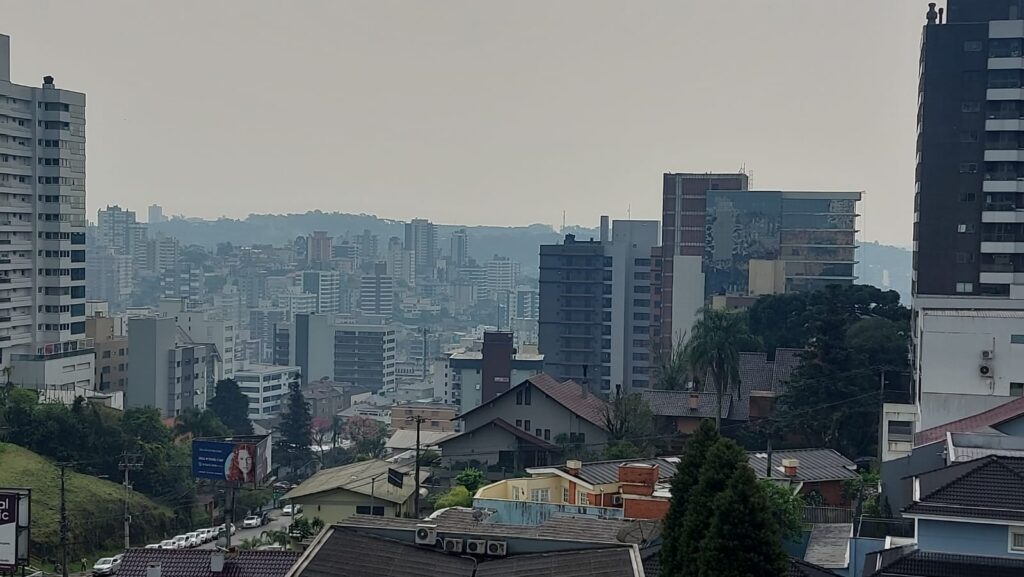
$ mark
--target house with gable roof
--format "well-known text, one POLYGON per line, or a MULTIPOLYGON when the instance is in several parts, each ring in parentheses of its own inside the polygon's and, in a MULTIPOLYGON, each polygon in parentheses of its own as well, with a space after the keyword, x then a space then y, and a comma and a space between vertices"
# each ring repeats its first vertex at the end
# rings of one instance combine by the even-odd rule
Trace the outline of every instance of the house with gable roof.
POLYGON ((560 382, 549 375, 542 373, 529 378, 492 399, 456 417, 461 423, 461 433, 439 443, 443 457, 448 462, 477 462, 482 467, 500 467, 509 472, 561 462, 562 442, 575 444, 599 450, 608 440, 605 418, 608 407, 607 403, 574 381, 560 382))

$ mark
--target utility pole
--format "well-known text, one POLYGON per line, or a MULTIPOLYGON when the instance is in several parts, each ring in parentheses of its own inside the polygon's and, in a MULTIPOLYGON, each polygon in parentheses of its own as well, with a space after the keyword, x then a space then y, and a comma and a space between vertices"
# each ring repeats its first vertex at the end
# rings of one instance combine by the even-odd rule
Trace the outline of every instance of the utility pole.
POLYGON ((59 463, 60 471, 60 533, 61 565, 62 577, 68 577, 68 538, 69 526, 66 508, 66 499, 65 476, 66 463, 59 463))
POLYGON ((416 415, 413 419, 415 423, 416 427, 415 465, 414 480, 415 485, 414 502, 414 518, 419 518, 420 492, 420 437, 421 425, 425 418, 420 415, 416 415))
POLYGON ((423 364, 424 380, 428 379, 428 374, 427 369, 428 365, 427 360, 427 329, 424 325, 421 330, 422 330, 423 359, 422 366, 423 364))
POLYGON ((131 454, 124 452, 121 456, 121 460, 118 467, 124 471, 124 479, 123 483, 125 488, 124 497, 124 546, 127 551, 130 547, 130 526, 131 520, 129 500, 132 487, 129 478, 130 471, 136 470, 140 470, 142 466, 141 456, 137 454, 131 454))

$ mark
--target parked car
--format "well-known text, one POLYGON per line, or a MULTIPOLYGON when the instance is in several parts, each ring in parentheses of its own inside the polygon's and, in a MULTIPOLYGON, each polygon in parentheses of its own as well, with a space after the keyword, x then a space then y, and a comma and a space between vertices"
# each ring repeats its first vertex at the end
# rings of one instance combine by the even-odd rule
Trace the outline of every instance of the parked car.
POLYGON ((288 516, 296 515, 302 511, 302 506, 298 504, 292 505, 293 504, 288 504, 283 507, 282 512, 283 515, 288 516))
POLYGON ((242 525, 244 529, 252 528, 256 528, 260 527, 261 523, 261 517, 254 515, 250 515, 245 517, 242 525))
POLYGON ((178 543, 173 539, 166 540, 160 541, 159 548, 164 549, 178 549, 178 543))
POLYGON ((185 534, 181 535, 177 535, 172 538, 176 545, 176 548, 187 548, 188 538, 185 534))
POLYGON ((207 543, 213 540, 215 536, 215 534, 211 528, 203 528, 197 530, 202 542, 207 543))
POLYGON ((121 560, 121 555, 113 557, 99 559, 94 565, 92 571, 93 575, 98 576, 105 576, 117 573, 121 560))
POLYGON ((186 533, 186 547, 197 547, 203 543, 198 532, 194 531, 192 532, 186 533))
POLYGON ((144 547, 146 549, 157 549, 161 548, 161 545, 159 544, 149 544, 144 547))
POLYGON ((273 484, 273 489, 282 492, 286 492, 292 489, 295 485, 286 481, 280 481, 273 484))

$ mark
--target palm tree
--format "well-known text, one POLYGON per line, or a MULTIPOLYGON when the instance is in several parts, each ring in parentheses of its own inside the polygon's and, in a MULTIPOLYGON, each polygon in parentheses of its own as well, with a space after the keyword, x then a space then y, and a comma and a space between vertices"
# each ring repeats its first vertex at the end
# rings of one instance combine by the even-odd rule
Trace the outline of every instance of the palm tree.
POLYGON ((709 375, 714 382, 717 399, 716 426, 720 430, 723 399, 732 385, 739 385, 739 360, 741 349, 756 347, 756 339, 749 333, 744 317, 741 313, 705 308, 700 317, 694 324, 683 353, 695 379, 709 375))

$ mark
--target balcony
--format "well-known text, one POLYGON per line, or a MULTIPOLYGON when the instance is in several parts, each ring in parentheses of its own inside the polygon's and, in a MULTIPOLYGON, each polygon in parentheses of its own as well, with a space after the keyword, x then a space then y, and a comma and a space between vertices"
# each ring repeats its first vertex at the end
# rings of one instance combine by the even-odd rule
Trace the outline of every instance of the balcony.
POLYGON ((991 101, 1015 101, 1024 100, 1024 89, 1020 88, 988 88, 986 92, 986 100, 991 101))
MULTIPOLYGON (((983 159, 987 162, 1024 162, 1024 150, 1017 148, 1018 143, 1007 143, 1005 144, 996 144, 986 145, 987 147, 992 146, 1006 146, 1006 148, 990 149, 985 150, 983 159)), ((1012 180, 1008 178, 1007 179, 999 178, 998 180, 1012 180)), ((1016 178, 1016 174, 1014 174, 1014 179, 1016 178)), ((988 174, 985 178, 988 179, 988 174)))
POLYGON ((989 241, 981 241, 980 252, 984 254, 1024 254, 1024 242, 1017 242, 1009 241, 1005 242, 989 241))
POLYGON ((1005 203, 1015 207, 1014 208, 996 209, 989 209, 989 205, 982 213, 982 223, 1024 223, 1024 210, 1017 210, 1014 203, 1005 203))

